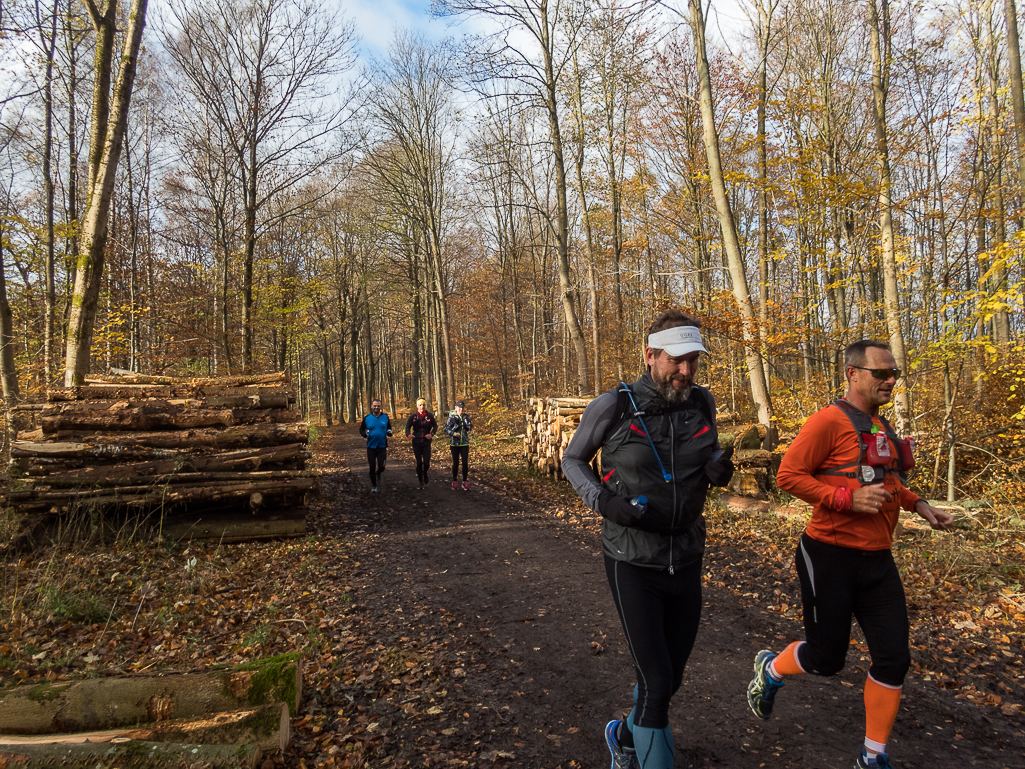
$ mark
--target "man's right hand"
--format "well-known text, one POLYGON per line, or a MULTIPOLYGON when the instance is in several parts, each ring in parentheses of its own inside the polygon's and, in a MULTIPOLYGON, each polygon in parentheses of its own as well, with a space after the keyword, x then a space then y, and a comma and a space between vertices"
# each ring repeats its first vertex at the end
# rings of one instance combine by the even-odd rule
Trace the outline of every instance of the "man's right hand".
POLYGON ((622 526, 635 527, 640 523, 643 513, 627 499, 603 489, 600 493, 597 501, 598 511, 602 516, 622 526))
POLYGON ((887 492, 883 484, 873 484, 862 486, 853 492, 853 511, 857 513, 874 514, 879 513, 883 505, 891 500, 891 494, 887 492))

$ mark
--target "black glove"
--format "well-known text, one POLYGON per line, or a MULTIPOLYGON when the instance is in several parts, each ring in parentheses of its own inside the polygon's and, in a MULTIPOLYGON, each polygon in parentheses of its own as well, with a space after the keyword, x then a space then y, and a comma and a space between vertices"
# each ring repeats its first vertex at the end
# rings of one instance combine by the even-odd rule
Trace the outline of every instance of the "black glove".
POLYGON ((602 516, 620 525, 630 527, 637 527, 641 524, 644 514, 639 508, 635 506, 626 498, 612 493, 604 489, 600 492, 597 504, 598 510, 602 516))
POLYGON ((723 487, 728 485, 733 475, 735 468, 731 460, 734 450, 733 445, 723 450, 720 458, 709 462, 705 466, 705 472, 712 485, 723 487))

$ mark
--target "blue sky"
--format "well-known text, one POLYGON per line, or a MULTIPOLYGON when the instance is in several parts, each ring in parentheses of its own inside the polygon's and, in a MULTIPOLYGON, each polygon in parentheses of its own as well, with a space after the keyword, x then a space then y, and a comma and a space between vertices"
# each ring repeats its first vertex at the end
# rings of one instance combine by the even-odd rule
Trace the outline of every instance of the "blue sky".
POLYGON ((459 37, 462 29, 476 28, 476 22, 464 21, 457 27, 449 27, 451 20, 437 20, 430 17, 430 0, 341 0, 342 14, 355 22, 360 41, 361 58, 367 55, 381 56, 387 49, 397 29, 410 29, 418 31, 431 40, 441 39, 448 35, 459 37))
MULTIPOLYGON (((478 31, 484 28, 485 20, 477 18, 459 20, 458 26, 450 26, 454 20, 450 19, 437 20, 430 17, 431 0, 339 0, 343 14, 355 22, 361 41, 361 57, 368 55, 381 56, 386 51, 395 31, 404 28, 420 31, 429 39, 437 40, 449 35, 457 38, 467 31, 478 31)), ((731 29, 746 26, 747 20, 738 7, 738 0, 712 0, 712 8, 709 13, 708 32, 710 38, 719 38, 719 28, 729 36, 731 29)), ((686 0, 669 0, 669 4, 686 13, 686 0)))

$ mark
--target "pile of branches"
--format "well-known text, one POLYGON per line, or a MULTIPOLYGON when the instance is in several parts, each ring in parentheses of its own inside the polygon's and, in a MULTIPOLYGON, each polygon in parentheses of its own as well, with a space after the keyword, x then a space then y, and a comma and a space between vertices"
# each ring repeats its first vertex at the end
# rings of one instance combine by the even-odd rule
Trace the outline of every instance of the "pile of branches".
MULTIPOLYGON (((159 513, 161 525, 185 514, 247 512, 250 518, 269 519, 304 506, 306 493, 315 486, 314 474, 306 470, 308 428, 294 404, 295 397, 285 372, 264 375, 194 379, 132 375, 89 378, 83 386, 48 390, 46 403, 20 405, 17 410, 31 414, 38 428, 18 433, 11 450, 10 487, 5 502, 34 522, 86 510, 95 515, 123 511, 148 517, 159 513)), ((277 536, 290 533, 273 526, 256 527, 255 535, 277 536)), ((185 524, 194 534, 202 534, 195 518, 185 524)), ((225 537, 222 527, 209 535, 225 537)))

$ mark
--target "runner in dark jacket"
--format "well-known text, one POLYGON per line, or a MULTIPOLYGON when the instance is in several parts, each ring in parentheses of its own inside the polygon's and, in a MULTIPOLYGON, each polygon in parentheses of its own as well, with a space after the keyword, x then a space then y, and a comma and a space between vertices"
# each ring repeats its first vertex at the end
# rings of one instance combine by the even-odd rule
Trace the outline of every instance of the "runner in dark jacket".
POLYGON ((426 401, 422 398, 417 400, 417 407, 415 412, 410 415, 406 422, 405 435, 412 439, 412 446, 415 458, 418 481, 418 488, 422 489, 424 485, 428 483, 431 454, 431 442, 438 428, 435 418, 426 408, 426 401))
POLYGON ((677 310, 667 310, 649 327, 645 355, 649 370, 636 382, 599 396, 587 406, 562 461, 563 472, 586 504, 603 515, 602 542, 607 577, 627 638, 637 674, 633 707, 627 719, 609 721, 604 736, 615 769, 672 769, 674 746, 668 715, 671 698, 681 685, 684 669, 696 638, 701 610, 701 569, 705 543, 704 502, 710 484, 725 485, 734 471, 728 454, 719 447, 712 394, 693 383, 703 348, 698 319, 677 310), (601 448, 602 477, 597 479, 589 464, 601 448))
POLYGON ((450 436, 450 446, 452 457, 452 490, 459 489, 458 474, 460 459, 462 462, 462 487, 464 491, 468 491, 470 487, 468 481, 468 465, 469 439, 474 430, 470 417, 464 413, 465 405, 463 401, 457 401, 455 410, 449 415, 445 427, 445 433, 450 436))
POLYGON ((387 454, 387 437, 393 434, 389 416, 382 411, 382 405, 380 399, 373 399, 371 407, 371 413, 365 415, 359 426, 359 434, 367 440, 367 453, 372 492, 377 492, 379 479, 385 469, 387 454))

